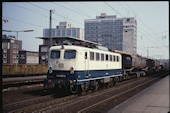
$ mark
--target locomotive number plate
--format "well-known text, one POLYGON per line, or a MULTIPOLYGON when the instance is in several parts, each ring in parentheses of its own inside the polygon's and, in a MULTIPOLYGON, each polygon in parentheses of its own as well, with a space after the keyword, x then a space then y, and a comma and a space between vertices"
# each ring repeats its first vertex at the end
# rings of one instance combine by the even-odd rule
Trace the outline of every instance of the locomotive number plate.
POLYGON ((65 75, 56 75, 56 77, 61 77, 65 78, 67 76, 65 75))
POLYGON ((58 65, 60 68, 64 68, 64 64, 63 63, 59 63, 58 65))

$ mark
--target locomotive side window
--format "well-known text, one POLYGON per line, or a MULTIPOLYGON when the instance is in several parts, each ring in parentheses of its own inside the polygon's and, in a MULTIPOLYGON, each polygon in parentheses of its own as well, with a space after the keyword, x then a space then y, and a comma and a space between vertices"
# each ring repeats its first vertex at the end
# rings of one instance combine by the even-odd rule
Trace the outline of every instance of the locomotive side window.
POLYGON ((112 55, 110 55, 110 61, 112 61, 112 55))
POLYGON ((101 61, 104 61, 104 54, 101 54, 101 61))
POLYGON ((119 62, 119 56, 117 56, 117 62, 119 62))
POLYGON ((100 59, 100 54, 98 53, 96 53, 96 61, 99 61, 100 59))
POLYGON ((108 61, 108 55, 106 55, 106 61, 108 61))
POLYGON ((60 57, 60 51, 56 50, 52 50, 51 53, 50 58, 55 59, 59 59, 60 57))
POLYGON ((67 59, 75 59, 76 55, 76 50, 65 50, 64 54, 64 58, 67 59))
POLYGON ((90 60, 94 60, 94 52, 90 52, 90 60))
POLYGON ((113 54, 113 60, 115 63, 116 59, 116 58, 113 54))

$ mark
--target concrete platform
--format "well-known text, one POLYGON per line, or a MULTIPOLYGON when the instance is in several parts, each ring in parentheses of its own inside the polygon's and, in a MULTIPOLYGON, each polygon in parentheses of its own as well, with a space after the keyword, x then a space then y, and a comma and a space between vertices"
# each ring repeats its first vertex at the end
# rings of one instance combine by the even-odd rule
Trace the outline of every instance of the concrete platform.
POLYGON ((122 103, 109 111, 108 113, 168 113, 170 110, 170 96, 169 92, 170 88, 169 84, 170 80, 169 77, 170 75, 169 75, 165 77, 161 79, 161 80, 149 87, 144 90, 131 98, 122 103))

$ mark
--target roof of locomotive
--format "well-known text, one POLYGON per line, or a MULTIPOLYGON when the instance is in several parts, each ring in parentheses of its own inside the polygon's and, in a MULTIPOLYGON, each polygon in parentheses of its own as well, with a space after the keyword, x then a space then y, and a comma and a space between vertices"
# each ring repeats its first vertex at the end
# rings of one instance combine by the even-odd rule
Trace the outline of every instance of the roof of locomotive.
POLYGON ((119 55, 122 55, 120 53, 109 51, 104 50, 96 48, 92 48, 80 46, 74 45, 58 45, 50 47, 50 50, 61 49, 65 49, 63 48, 68 49, 77 49, 82 50, 82 48, 86 49, 87 51, 88 49, 98 52, 100 51, 112 53, 119 55))
MULTIPOLYGON (((66 37, 52 37, 51 38, 56 40, 54 41, 65 41, 66 40, 72 42, 79 42, 84 43, 82 42, 90 44, 100 45, 102 44, 98 43, 87 40, 80 39, 75 37, 68 36, 66 37)), ((37 37, 35 38, 44 39, 49 39, 50 37, 37 37)))

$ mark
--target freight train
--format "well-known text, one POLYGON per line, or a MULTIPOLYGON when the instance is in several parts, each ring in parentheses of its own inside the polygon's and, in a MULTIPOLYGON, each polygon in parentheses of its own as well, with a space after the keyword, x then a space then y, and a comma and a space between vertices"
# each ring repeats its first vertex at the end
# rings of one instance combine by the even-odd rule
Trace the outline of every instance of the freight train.
MULTIPOLYGON (((58 89, 64 89, 73 93, 79 93, 90 90, 96 90, 101 86, 109 85, 113 85, 117 82, 121 81, 125 79, 142 76, 146 76, 147 72, 152 72, 159 71, 161 68, 158 60, 151 59, 137 55, 131 55, 127 53, 113 50, 108 50, 107 48, 97 44, 93 42, 86 41, 82 41, 78 40, 78 42, 70 42, 64 41, 66 42, 51 47, 49 50, 47 79, 46 79, 44 84, 45 88, 54 87, 58 89)), ((162 67, 163 69, 163 64, 162 67)))

